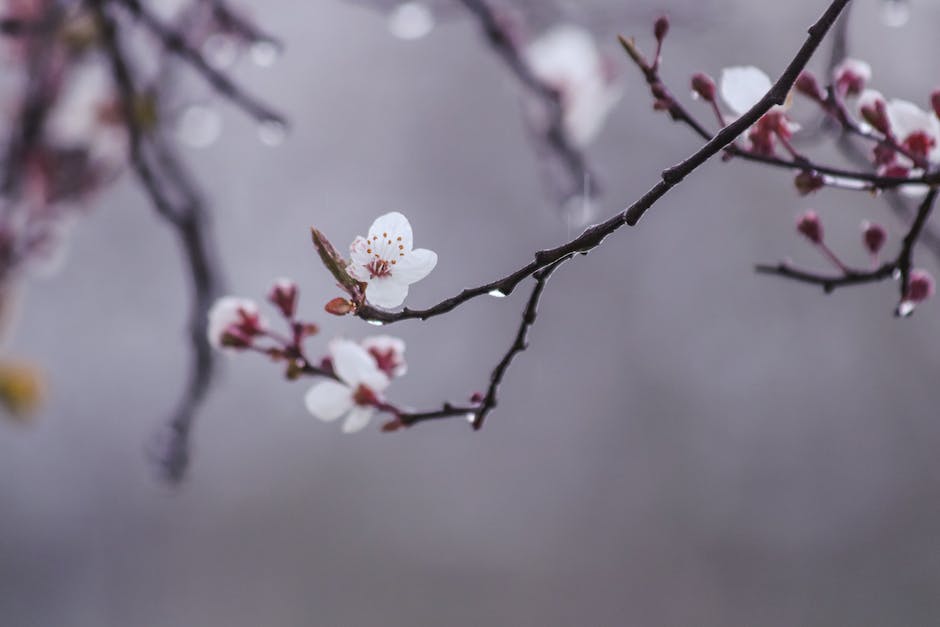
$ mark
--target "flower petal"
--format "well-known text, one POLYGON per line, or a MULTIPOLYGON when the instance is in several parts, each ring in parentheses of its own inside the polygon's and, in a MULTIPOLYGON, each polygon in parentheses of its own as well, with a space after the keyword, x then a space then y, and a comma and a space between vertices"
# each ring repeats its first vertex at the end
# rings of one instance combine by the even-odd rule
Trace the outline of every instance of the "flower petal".
POLYGON ((720 94, 729 107, 739 116, 745 113, 759 101, 772 88, 772 83, 769 77, 761 70, 753 66, 727 67, 722 72, 720 83, 720 94))
POLYGON ((337 419, 348 412, 353 406, 352 390, 347 386, 333 380, 326 380, 311 387, 305 395, 305 406, 312 415, 323 421, 329 422, 337 419))
POLYGON ((350 340, 342 339, 337 339, 330 342, 329 349, 332 357, 334 370, 339 378, 351 388, 355 388, 360 384, 364 384, 377 393, 387 388, 389 384, 389 379, 377 366, 372 356, 358 344, 350 340))
POLYGON ((375 411, 373 407, 360 406, 356 406, 350 412, 342 427, 343 433, 351 434, 362 430, 368 425, 375 411))
POLYGON ((377 278, 369 281, 366 291, 366 296, 369 302, 376 306, 389 309, 400 306, 404 301, 408 293, 408 284, 401 280, 399 280, 394 276, 377 278))
POLYGON ((410 285, 426 277, 435 267, 437 263, 438 257, 436 253, 427 249, 416 249, 409 254, 400 258, 393 271, 393 278, 410 285))
POLYGON ((886 111, 891 125, 891 129, 895 136, 902 142, 915 132, 922 131, 932 135, 935 131, 934 116, 923 110, 913 103, 898 99, 894 99, 886 104, 886 111))
POLYGON ((369 230, 369 239, 376 235, 381 241, 390 238, 397 243, 397 237, 403 238, 399 243, 404 245, 404 251, 410 251, 413 246, 413 237, 411 225, 406 217, 402 214, 398 212, 391 212, 381 216, 374 221, 369 230))

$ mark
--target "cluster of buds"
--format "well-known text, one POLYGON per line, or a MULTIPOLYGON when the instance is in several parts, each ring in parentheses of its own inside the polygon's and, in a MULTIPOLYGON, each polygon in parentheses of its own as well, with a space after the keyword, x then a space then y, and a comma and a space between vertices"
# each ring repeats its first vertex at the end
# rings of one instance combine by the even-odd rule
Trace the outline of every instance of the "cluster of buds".
POLYGON ((269 291, 268 301, 283 319, 289 331, 285 334, 274 330, 267 319, 261 315, 258 304, 251 300, 230 296, 219 299, 210 310, 208 324, 209 341, 216 348, 233 353, 249 351, 264 354, 277 363, 286 363, 285 377, 292 380, 305 375, 323 379, 308 390, 304 399, 307 410, 322 421, 332 421, 344 416, 343 432, 357 432, 366 426, 375 412, 382 411, 398 416, 400 411, 385 400, 384 393, 393 379, 403 376, 408 369, 404 358, 405 344, 400 339, 385 335, 367 337, 359 342, 338 338, 328 342, 328 352, 318 359, 308 357, 305 341, 318 332, 318 325, 296 319, 299 292, 296 283, 288 279, 277 279, 269 291))
MULTIPOLYGON (((851 269, 833 252, 825 242, 823 226, 817 213, 812 210, 807 210, 797 218, 796 230, 816 247, 844 275, 862 275, 864 271, 851 269)), ((916 305, 930 298, 934 292, 934 281, 929 272, 919 267, 909 271, 905 290, 898 311, 904 315, 909 315, 916 305)), ((871 257, 873 267, 879 264, 879 256, 887 240, 887 232, 881 225, 865 220, 861 225, 861 243, 871 257)), ((887 267, 896 270, 899 276, 901 271, 899 262, 887 267)))

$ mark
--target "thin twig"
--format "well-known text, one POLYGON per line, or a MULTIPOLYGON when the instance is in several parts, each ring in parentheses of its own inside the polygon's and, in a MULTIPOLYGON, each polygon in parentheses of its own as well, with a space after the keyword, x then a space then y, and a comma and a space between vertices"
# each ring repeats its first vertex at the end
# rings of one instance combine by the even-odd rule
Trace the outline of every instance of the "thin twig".
POLYGON ((528 348, 527 338, 537 319, 539 303, 547 283, 552 274, 566 259, 562 259, 534 274, 535 284, 522 315, 522 320, 511 345, 491 373, 488 389, 479 404, 458 406, 446 402, 441 409, 425 412, 398 412, 398 419, 405 427, 428 421, 454 417, 465 417, 470 421, 474 430, 481 430, 488 415, 498 404, 498 392, 508 369, 515 357, 528 348))

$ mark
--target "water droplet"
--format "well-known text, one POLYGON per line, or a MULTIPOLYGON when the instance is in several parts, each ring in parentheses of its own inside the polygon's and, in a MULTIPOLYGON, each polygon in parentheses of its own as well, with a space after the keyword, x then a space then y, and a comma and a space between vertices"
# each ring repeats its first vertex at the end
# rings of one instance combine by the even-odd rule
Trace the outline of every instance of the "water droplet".
POLYGON ((371 319, 366 321, 369 324, 375 326, 383 326, 384 322, 380 320, 371 319))
POLYGON ((495 289, 487 293, 489 295, 495 298, 505 298, 506 294, 499 289, 495 289))
POLYGON ((421 2, 407 2, 398 6, 388 15, 388 28, 392 35, 404 40, 415 40, 427 36, 434 28, 434 17, 430 9, 421 2))
POLYGON ((237 42, 233 37, 222 34, 214 34, 207 38, 202 47, 202 52, 204 57, 209 64, 216 69, 225 69, 231 66, 235 61, 238 55, 238 51, 239 47, 237 42))
POLYGON ((249 53, 253 62, 260 67, 269 67, 275 63, 280 55, 280 46, 275 42, 268 40, 259 40, 251 45, 249 53))
POLYGON ((902 278, 902 274, 900 270, 899 269, 895 269, 892 273, 892 279, 896 281, 901 279, 902 278))
POLYGON ((881 15, 882 22, 887 26, 897 28, 906 25, 910 19, 911 11, 909 0, 883 0, 882 4, 881 15))
POLYGON ((193 105, 185 109, 177 122, 176 133, 179 140, 194 148, 204 148, 213 144, 221 134, 221 119, 218 113, 210 107, 199 105, 193 105))
POLYGON ((898 315, 902 317, 907 317, 911 316, 917 306, 914 302, 907 300, 901 302, 898 306, 897 311, 898 315))
POLYGON ((471 412, 464 415, 465 419, 471 424, 475 424, 474 423, 477 417, 475 413, 471 412))
POLYGON ((258 136, 260 141, 266 145, 271 146, 277 146, 282 144, 286 138, 287 134, 287 128, 285 123, 279 120, 273 119, 269 119, 261 122, 258 128, 258 136))

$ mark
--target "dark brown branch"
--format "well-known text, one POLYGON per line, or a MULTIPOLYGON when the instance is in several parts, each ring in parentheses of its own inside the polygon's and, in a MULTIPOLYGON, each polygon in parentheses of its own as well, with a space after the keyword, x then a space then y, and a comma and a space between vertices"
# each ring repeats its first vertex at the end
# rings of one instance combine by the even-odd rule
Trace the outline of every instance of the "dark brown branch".
POLYGON ((754 268, 757 273, 774 275, 804 283, 820 286, 827 294, 838 288, 882 281, 897 276, 900 280, 900 304, 907 297, 914 250, 924 231, 924 227, 935 206, 938 193, 937 188, 931 188, 919 206, 915 219, 902 241, 901 249, 895 259, 869 271, 849 270, 840 275, 824 275, 798 269, 787 263, 780 263, 775 265, 759 264, 754 268))
POLYGON ((389 312, 364 304, 356 314, 363 319, 388 323, 409 319, 426 319, 447 313, 471 299, 493 292, 509 295, 524 279, 541 269, 579 253, 586 254, 601 244, 605 238, 625 225, 634 226, 650 207, 695 170, 730 144, 774 105, 783 103, 793 83, 823 39, 835 20, 850 0, 834 0, 815 24, 809 28, 807 40, 768 93, 746 113, 723 129, 698 150, 679 164, 663 171, 659 182, 627 208, 603 222, 590 227, 577 237, 557 247, 536 252, 533 261, 501 279, 476 287, 466 289, 457 295, 426 309, 405 309, 400 312, 389 312))
POLYGON ((567 258, 565 258, 534 273, 535 284, 522 315, 522 320, 511 345, 492 372, 488 389, 479 404, 458 406, 446 402, 441 409, 425 412, 398 412, 397 416, 400 423, 406 426, 410 426, 423 422, 455 417, 463 417, 469 420, 474 430, 481 430, 488 415, 498 404, 498 392, 509 367, 516 356, 528 348, 527 340, 529 332, 537 320, 538 306, 548 280, 552 274, 567 258))
POLYGON ((166 50, 174 54, 200 74, 217 92, 258 121, 287 125, 284 116, 237 86, 228 76, 212 67, 199 52, 192 47, 181 34, 165 25, 151 13, 137 0, 118 0, 119 4, 124 7, 136 18, 155 36, 159 39, 166 50))

